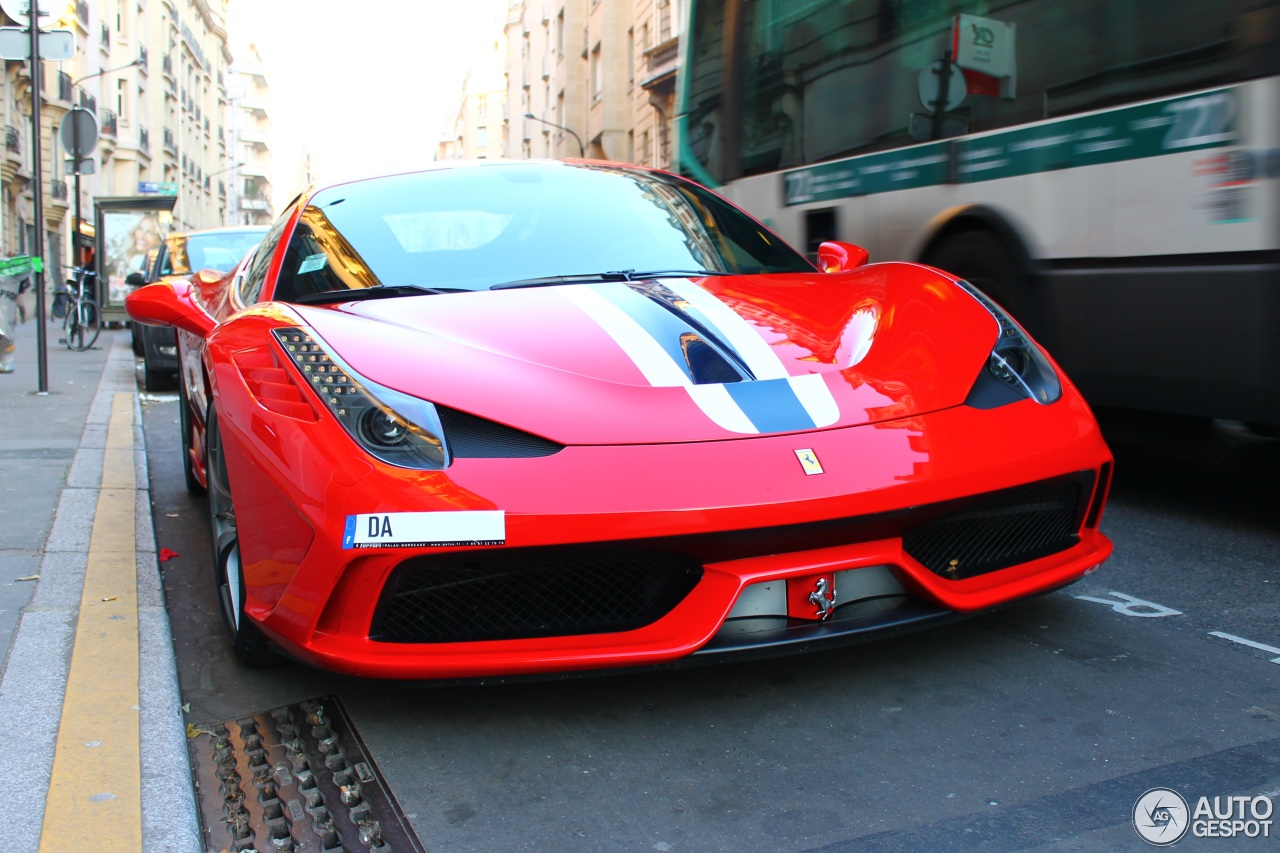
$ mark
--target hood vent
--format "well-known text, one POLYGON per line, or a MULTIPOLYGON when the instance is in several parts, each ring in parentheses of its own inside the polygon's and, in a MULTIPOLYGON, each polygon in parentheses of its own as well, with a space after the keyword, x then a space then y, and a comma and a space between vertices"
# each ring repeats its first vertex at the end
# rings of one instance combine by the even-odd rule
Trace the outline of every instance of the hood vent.
POLYGON ((681 349, 690 375, 694 384, 719 384, 740 382, 745 378, 740 370, 716 347, 694 333, 684 333, 680 339, 681 349))
POLYGON ((563 449, 564 445, 496 422, 443 406, 436 406, 440 418, 451 455, 455 458, 530 458, 550 456, 563 449))

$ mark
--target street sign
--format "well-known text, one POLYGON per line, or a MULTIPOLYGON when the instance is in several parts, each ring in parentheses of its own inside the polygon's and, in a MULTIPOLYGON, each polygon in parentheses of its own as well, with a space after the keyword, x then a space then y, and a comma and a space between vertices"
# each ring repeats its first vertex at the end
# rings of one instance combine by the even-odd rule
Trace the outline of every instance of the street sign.
POLYGON ((59 136, 66 151, 74 157, 84 157, 93 151, 99 138, 98 123, 93 113, 83 109, 74 109, 67 113, 60 125, 59 136))
POLYGON ((91 158, 80 159, 77 167, 76 159, 68 158, 64 161, 67 174, 73 175, 78 174, 82 176, 87 175, 92 175, 96 173, 95 161, 91 158))
MULTIPOLYGON (((76 51, 74 34, 68 30, 39 31, 38 38, 38 46, 41 59, 49 61, 65 61, 73 59, 76 51)), ((30 57, 30 35, 28 30, 20 27, 0 27, 0 58, 8 60, 24 60, 30 57)))
POLYGON ((967 94, 967 88, 964 77, 959 67, 952 63, 948 66, 942 59, 921 70, 918 79, 918 96, 921 103, 928 110, 946 112, 954 109, 962 103, 967 94), (942 80, 945 72, 948 78, 945 92, 940 91, 942 80), (941 106, 936 103, 940 96, 945 97, 945 101, 941 106))
MULTIPOLYGON (((22 27, 28 26, 30 9, 33 4, 32 0, 0 0, 0 9, 22 27)), ((37 5, 37 17, 48 17, 52 14, 49 10, 53 0, 45 0, 37 5)), ((43 46, 40 51, 43 53, 43 46)))
POLYGON ((161 195, 176 196, 178 188, 176 182, 139 182, 138 187, 138 193, 144 195, 161 195))

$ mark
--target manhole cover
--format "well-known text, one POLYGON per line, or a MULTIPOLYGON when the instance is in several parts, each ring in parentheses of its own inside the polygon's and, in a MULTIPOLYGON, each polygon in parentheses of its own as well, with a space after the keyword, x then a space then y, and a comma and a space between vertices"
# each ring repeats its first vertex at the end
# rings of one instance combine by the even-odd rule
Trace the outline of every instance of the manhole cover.
POLYGON ((302 853, 425 852, 337 697, 328 696, 232 720, 189 729, 189 741, 206 849, 213 852, 302 853))

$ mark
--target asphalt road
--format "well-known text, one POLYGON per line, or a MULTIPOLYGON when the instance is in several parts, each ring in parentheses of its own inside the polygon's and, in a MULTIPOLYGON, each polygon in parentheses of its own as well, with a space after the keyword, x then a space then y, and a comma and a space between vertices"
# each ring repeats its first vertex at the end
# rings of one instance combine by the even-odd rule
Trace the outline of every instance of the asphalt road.
MULTIPOLYGON (((162 564, 183 692, 193 722, 224 720, 331 693, 339 695, 423 843, 434 853, 470 851, 1147 850, 1131 824, 1135 802, 1148 789, 1167 786, 1187 796, 1280 795, 1280 505, 1280 441, 1261 439, 1231 425, 1108 412, 1101 417, 1117 459, 1117 477, 1103 527, 1116 543, 1116 554, 1102 569, 1070 588, 998 613, 903 638, 807 656, 688 670, 505 686, 440 687, 354 680, 290 665, 266 670, 243 668, 226 651, 214 597, 204 500, 186 495, 179 461, 176 397, 143 398, 157 545, 181 555, 162 564)), ((1277 808, 1271 839, 1185 838, 1178 850, 1274 850, 1280 818, 1277 808)))

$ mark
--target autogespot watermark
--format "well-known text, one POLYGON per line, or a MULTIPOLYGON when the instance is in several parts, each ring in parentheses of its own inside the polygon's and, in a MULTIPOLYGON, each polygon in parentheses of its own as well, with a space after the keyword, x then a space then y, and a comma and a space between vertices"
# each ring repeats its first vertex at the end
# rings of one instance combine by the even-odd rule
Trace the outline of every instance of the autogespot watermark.
POLYGON ((1143 794, 1133 806, 1133 825, 1141 838, 1154 846, 1169 846, 1178 842, 1189 832, 1196 838, 1271 838, 1274 804, 1268 796, 1200 796, 1193 809, 1181 794, 1169 788, 1154 788, 1143 794))

